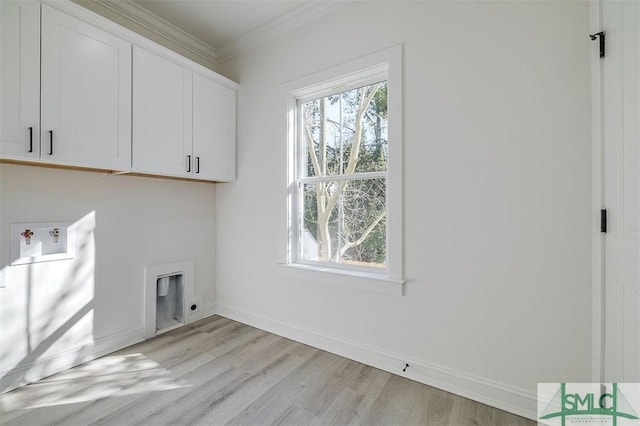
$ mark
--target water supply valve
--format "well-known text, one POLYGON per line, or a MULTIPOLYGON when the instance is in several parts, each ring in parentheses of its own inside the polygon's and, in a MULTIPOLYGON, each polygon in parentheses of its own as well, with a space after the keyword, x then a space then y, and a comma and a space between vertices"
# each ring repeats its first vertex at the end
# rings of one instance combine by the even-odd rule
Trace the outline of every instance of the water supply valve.
POLYGON ((31 237, 35 234, 29 229, 25 229, 20 235, 25 238, 25 243, 26 245, 30 245, 31 243, 31 237))
POLYGON ((58 239, 60 235, 60 231, 59 228, 53 228, 53 229, 49 231, 49 235, 53 237, 53 241, 54 243, 58 243, 58 239))

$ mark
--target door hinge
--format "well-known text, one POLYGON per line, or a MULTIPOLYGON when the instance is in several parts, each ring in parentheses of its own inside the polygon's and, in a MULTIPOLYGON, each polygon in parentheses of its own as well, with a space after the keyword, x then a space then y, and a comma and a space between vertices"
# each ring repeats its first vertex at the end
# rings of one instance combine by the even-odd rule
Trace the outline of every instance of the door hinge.
POLYGON ((600 220, 600 229, 601 233, 607 233, 607 210, 605 209, 601 209, 600 220))
POLYGON ((604 59, 605 55, 605 39, 606 39, 604 30, 594 34, 590 34, 590 38, 593 42, 594 41, 599 38, 599 57, 604 59))

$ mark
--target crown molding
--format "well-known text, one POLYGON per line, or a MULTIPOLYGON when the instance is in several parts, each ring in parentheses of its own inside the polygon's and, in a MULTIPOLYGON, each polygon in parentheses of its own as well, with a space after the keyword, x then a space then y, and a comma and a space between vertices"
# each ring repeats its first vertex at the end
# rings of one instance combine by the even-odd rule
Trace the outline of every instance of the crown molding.
POLYGON ((220 47, 215 48, 130 0, 93 0, 94 3, 124 19, 137 25, 167 41, 205 62, 211 68, 238 55, 243 52, 259 46, 278 36, 356 0, 339 0, 311 1, 304 5, 220 47))
POLYGON ((195 56, 203 61, 212 68, 217 64, 216 49, 199 39, 172 24, 130 0, 93 0, 96 4, 123 18, 168 41, 195 56))
POLYGON ((216 63, 219 64, 228 60, 238 55, 243 52, 263 44, 279 35, 287 32, 356 0, 327 0, 323 1, 312 1, 256 29, 245 35, 235 39, 225 45, 216 48, 216 63))

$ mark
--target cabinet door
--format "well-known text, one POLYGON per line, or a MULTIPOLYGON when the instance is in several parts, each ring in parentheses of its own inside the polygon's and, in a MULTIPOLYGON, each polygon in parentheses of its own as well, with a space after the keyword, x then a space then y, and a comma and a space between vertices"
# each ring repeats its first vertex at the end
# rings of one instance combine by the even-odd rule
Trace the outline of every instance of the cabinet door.
POLYGON ((179 176, 191 176, 194 160, 192 156, 192 72, 185 68, 164 58, 134 46, 133 73, 133 170, 137 172, 179 176))
POLYGON ((126 170, 131 167, 131 44, 91 25, 43 4, 42 9, 42 40, 41 159, 48 162, 126 170))
POLYGON ((235 175, 236 92, 200 75, 195 74, 193 84, 193 153, 195 157, 194 174, 195 178, 207 179, 221 181, 234 181, 235 175))
POLYGON ((0 0, 0 156, 4 158, 35 159, 39 158, 39 107, 40 85, 40 4, 34 1, 10 0, 0 0))

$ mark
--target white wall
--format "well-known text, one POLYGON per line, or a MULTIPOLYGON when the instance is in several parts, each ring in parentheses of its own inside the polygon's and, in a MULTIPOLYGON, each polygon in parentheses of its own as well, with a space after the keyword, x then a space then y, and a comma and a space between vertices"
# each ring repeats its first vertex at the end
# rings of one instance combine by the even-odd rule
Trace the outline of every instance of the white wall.
POLYGON ((0 275, 0 301, 0 374, 2 389, 45 375, 98 353, 105 353, 142 338, 144 277, 144 266, 170 263, 191 259, 195 261, 195 292, 204 298, 203 309, 215 302, 214 267, 211 259, 215 257, 215 185, 153 178, 104 175, 97 172, 77 171, 4 164, 0 168, 0 275), (59 221, 75 222, 82 229, 76 240, 76 259, 10 267, 10 224, 25 222, 55 222, 59 221))
POLYGON ((590 381, 591 308, 590 279, 590 170, 591 160, 589 3, 585 2, 354 2, 269 43, 220 65, 218 71, 240 83, 238 114, 238 182, 217 187, 217 305, 223 314, 369 362, 400 374, 405 361, 412 360, 406 376, 438 385, 529 416, 534 416, 536 382, 590 381), (296 280, 285 275, 277 264, 282 236, 277 232, 284 215, 285 103, 281 87, 285 82, 396 44, 404 45, 404 228, 406 296, 397 297, 296 280))

